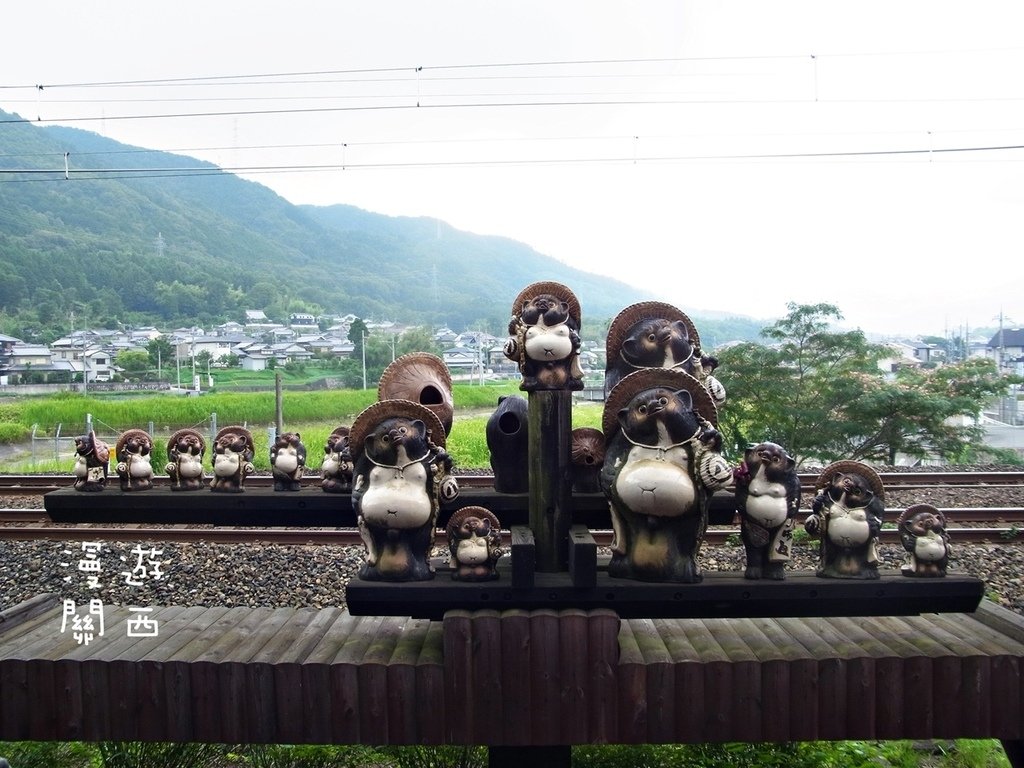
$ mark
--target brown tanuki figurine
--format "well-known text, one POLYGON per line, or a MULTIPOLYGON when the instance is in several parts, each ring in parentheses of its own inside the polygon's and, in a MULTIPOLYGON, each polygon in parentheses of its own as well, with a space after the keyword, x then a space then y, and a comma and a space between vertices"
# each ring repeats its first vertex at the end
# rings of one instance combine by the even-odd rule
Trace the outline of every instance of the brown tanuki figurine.
POLYGON ((299 433, 289 433, 279 434, 270 450, 270 459, 272 467, 273 486, 275 491, 299 491, 301 487, 300 481, 305 469, 306 457, 306 450, 299 433))
POLYGON ((206 446, 205 441, 200 433, 192 429, 183 429, 174 433, 170 438, 167 445, 168 462, 164 467, 170 478, 171 491, 194 491, 202 488, 205 473, 203 462, 206 446))
POLYGON ((746 555, 745 579, 769 578, 779 580, 785 578, 784 565, 790 558, 793 528, 800 501, 801 486, 795 468, 795 460, 780 446, 771 442, 765 442, 747 449, 744 461, 735 472, 736 485, 735 492, 736 507, 741 517, 741 533, 746 555))
POLYGON ((254 456, 254 446, 251 433, 245 428, 238 426, 229 426, 220 430, 214 440, 213 453, 213 476, 210 486, 211 490, 216 492, 233 493, 243 492, 245 478, 255 470, 252 460, 254 456))
POLYGON ((500 523, 497 518, 491 511, 479 506, 469 506, 456 511, 449 520, 446 531, 451 558, 452 579, 464 581, 486 581, 498 578, 496 563, 503 553, 501 547, 500 523))
POLYGON ((339 426, 332 431, 326 441, 324 458, 321 465, 321 486, 323 491, 331 493, 347 493, 351 491, 353 468, 349 447, 349 437, 350 429, 346 426, 339 426))
POLYGON ((881 480, 871 467, 856 461, 838 461, 826 467, 819 476, 816 487, 818 494, 812 503, 812 512, 803 523, 809 535, 820 537, 820 561, 816 575, 828 578, 861 579, 878 579, 878 539, 884 512, 884 492, 881 480))
POLYGON ((97 438, 93 430, 87 434, 74 438, 75 445, 76 461, 73 472, 75 476, 74 488, 78 491, 89 492, 99 492, 105 488, 109 469, 109 447, 102 441, 97 438))
POLYGON ((360 533, 366 547, 366 560, 359 572, 360 580, 421 581, 433 578, 434 570, 429 561, 441 501, 456 498, 458 491, 457 481, 451 476, 452 460, 444 449, 445 435, 440 421, 430 410, 412 401, 386 400, 371 405, 356 418, 350 433, 350 447, 354 460, 352 501, 360 533))
POLYGON ((612 391, 605 405, 603 425, 608 444, 600 479, 602 488, 609 501, 614 535, 609 576, 649 581, 693 583, 702 580, 696 558, 707 526, 710 494, 731 481, 732 471, 719 472, 718 465, 726 465, 718 450, 721 438, 714 426, 717 415, 708 391, 691 375, 670 369, 647 369, 627 375, 612 391), (700 466, 706 463, 709 471, 700 472, 700 466))
POLYGON ((513 303, 512 314, 508 329, 510 337, 507 341, 504 350, 505 356, 516 362, 523 377, 520 389, 527 392, 583 389, 582 370, 579 364, 580 341, 579 332, 581 320, 578 300, 566 286, 552 282, 534 283, 522 291, 513 303))
POLYGON ((927 504, 918 504, 907 508, 896 521, 901 542, 908 553, 909 563, 901 568, 902 575, 914 577, 944 577, 946 573, 950 551, 946 517, 939 509, 927 504))
POLYGON ((115 468, 120 481, 121 491, 138 491, 151 489, 153 484, 152 480, 154 473, 151 465, 152 439, 149 434, 142 430, 134 429, 123 433, 116 444, 115 453, 117 464, 115 468))

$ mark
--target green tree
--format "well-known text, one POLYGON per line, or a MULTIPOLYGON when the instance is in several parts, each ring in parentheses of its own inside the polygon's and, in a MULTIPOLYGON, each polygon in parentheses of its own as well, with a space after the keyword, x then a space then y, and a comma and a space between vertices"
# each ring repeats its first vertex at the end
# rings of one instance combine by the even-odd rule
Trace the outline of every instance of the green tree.
POLYGON ((989 361, 973 360, 928 370, 905 368, 890 376, 877 365, 887 353, 884 347, 867 343, 861 331, 833 331, 832 323, 841 319, 840 310, 831 304, 803 305, 789 304, 789 314, 761 332, 772 345, 742 344, 721 351, 719 372, 730 397, 720 416, 720 424, 727 446, 741 449, 749 443, 771 440, 784 446, 800 462, 815 458, 824 462, 847 459, 894 463, 898 453, 919 457, 933 455, 950 460, 963 452, 982 432, 968 420, 977 416, 986 400, 1005 390, 1012 380, 999 376, 989 361))
POLYGON ((723 350, 719 357, 721 378, 729 394, 729 400, 722 413, 720 426, 727 445, 742 451, 746 444, 769 440, 781 444, 800 462, 812 457, 820 458, 842 439, 842 425, 837 418, 840 408, 860 395, 862 379, 854 374, 880 373, 877 364, 883 353, 883 349, 869 344, 860 330, 841 332, 832 329, 833 323, 843 319, 840 310, 832 304, 800 305, 790 303, 788 315, 762 330, 762 335, 771 345, 745 343, 723 350))
POLYGON ((397 343, 396 354, 401 355, 416 352, 425 352, 440 355, 440 346, 434 341, 432 332, 426 327, 408 328, 399 338, 397 343))
POLYGON ((899 453, 921 458, 932 455, 951 460, 982 440, 985 431, 975 422, 985 402, 996 396, 1005 394, 1012 379, 999 374, 992 360, 973 358, 959 363, 930 369, 902 368, 891 381, 874 375, 863 381, 863 392, 858 399, 845 405, 840 415, 846 432, 831 452, 850 458, 894 464, 899 453))
POLYGON ((174 359, 175 355, 175 351, 173 346, 165 336, 160 336, 147 342, 146 348, 150 359, 150 367, 162 367, 170 364, 174 359))
POLYGON ((139 349, 128 349, 118 353, 115 359, 116 365, 127 373, 133 373, 137 374, 148 370, 152 367, 149 352, 139 349))
POLYGON ((368 333, 368 329, 366 324, 361 318, 357 318, 351 323, 347 338, 353 343, 354 347, 352 354, 352 359, 361 360, 363 349, 363 340, 368 333))

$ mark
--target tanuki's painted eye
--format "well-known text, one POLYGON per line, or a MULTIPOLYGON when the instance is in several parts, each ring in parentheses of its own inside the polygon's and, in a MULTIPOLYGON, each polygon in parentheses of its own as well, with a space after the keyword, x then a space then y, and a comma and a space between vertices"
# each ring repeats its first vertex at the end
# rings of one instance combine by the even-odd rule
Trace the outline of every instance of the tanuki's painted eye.
POLYGON ((638 406, 638 412, 642 414, 646 414, 647 412, 647 406, 642 404, 642 405, 638 406))

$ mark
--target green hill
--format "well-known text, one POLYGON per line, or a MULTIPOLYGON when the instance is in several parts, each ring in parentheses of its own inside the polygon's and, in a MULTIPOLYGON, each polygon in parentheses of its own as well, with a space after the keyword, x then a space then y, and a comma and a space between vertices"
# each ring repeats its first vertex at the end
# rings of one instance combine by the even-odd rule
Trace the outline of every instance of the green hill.
MULTIPOLYGON (((513 240, 462 232, 434 219, 390 217, 347 206, 295 206, 262 185, 239 178, 193 158, 124 145, 91 132, 63 127, 40 127, 21 121, 0 123, 0 169, 53 169, 54 173, 0 173, 0 332, 37 332, 65 327, 74 314, 76 325, 211 323, 241 316, 243 309, 262 309, 278 320, 291 311, 337 312, 410 323, 446 324, 457 329, 483 322, 496 331, 504 326, 513 297, 530 282, 552 280, 567 284, 580 299, 586 325, 605 322, 627 304, 653 297, 619 282, 574 269, 513 240), (69 153, 70 180, 64 178, 64 153, 69 153)), ((0 120, 17 119, 0 111, 0 120)))

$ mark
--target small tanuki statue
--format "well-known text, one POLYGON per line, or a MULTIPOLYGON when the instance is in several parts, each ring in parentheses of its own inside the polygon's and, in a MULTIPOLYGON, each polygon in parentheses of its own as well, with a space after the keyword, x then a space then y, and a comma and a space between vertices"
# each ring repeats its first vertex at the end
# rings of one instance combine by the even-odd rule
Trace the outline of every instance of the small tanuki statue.
POLYGON ((800 500, 801 489, 793 458, 778 444, 767 442, 746 449, 744 460, 734 473, 736 506, 741 518, 741 537, 744 545, 746 558, 745 579, 766 578, 780 580, 785 578, 784 565, 790 559, 793 530, 800 500))
POLYGON ((456 511, 449 520, 446 531, 451 558, 452 579, 463 581, 484 581, 498 579, 496 567, 497 562, 504 552, 500 547, 501 541, 500 524, 496 516, 485 508, 477 506, 468 506, 456 511))
POLYGON ((623 377, 638 370, 654 368, 675 369, 692 375, 707 388, 717 408, 724 404, 726 397, 725 388, 712 374, 718 363, 717 358, 702 354, 697 329, 686 314, 670 304, 652 301, 638 303, 625 308, 612 320, 606 340, 606 363, 605 390, 606 396, 623 377))
POLYGON ((213 477, 210 484, 211 491, 229 493, 239 493, 244 491, 245 478, 255 470, 252 460, 254 456, 254 445, 251 433, 241 426, 229 426, 220 430, 215 437, 213 448, 213 477))
POLYGON ((884 492, 881 480, 872 468, 860 462, 847 460, 832 463, 822 471, 816 484, 817 494, 812 503, 812 512, 803 523, 809 535, 820 537, 820 559, 816 575, 827 578, 878 579, 878 540, 884 512, 884 492))
POLYGON ((451 376, 446 364, 440 357, 426 352, 416 352, 400 356, 389 364, 382 374, 378 386, 378 400, 399 399, 410 400, 424 406, 433 412, 441 422, 446 435, 450 433, 453 422, 454 408, 451 376))
POLYGON ((305 469, 306 457, 306 448, 302 442, 300 433, 289 432, 278 435, 270 450, 270 460, 272 467, 273 486, 275 491, 299 491, 301 487, 300 481, 305 469))
POLYGON ((909 562, 900 569, 904 576, 919 577, 942 577, 946 575, 949 555, 949 539, 946 529, 947 522, 944 514, 933 506, 926 504, 918 504, 907 508, 897 520, 897 526, 904 549, 908 552, 909 562))
POLYGON ((631 373, 616 385, 606 401, 603 420, 607 449, 600 477, 602 490, 609 499, 613 531, 612 556, 608 571, 610 576, 648 581, 693 583, 702 579, 696 559, 707 527, 709 495, 732 482, 732 472, 719 451, 721 437, 714 426, 718 416, 707 390, 691 375, 672 369, 650 369, 631 373))
POLYGON ((366 559, 359 572, 362 580, 418 581, 432 579, 435 571, 429 561, 441 501, 455 499, 459 488, 452 474, 452 459, 444 449, 446 437, 441 423, 432 412, 420 404, 403 400, 384 400, 371 405, 357 417, 350 430, 350 448, 354 461, 352 501, 360 533, 366 548, 366 559))
POLYGON ((346 426, 339 426, 332 431, 326 441, 324 458, 321 465, 321 486, 323 491, 333 493, 347 493, 351 491, 353 468, 349 447, 349 437, 350 429, 346 426))
POLYGON ((206 450, 205 440, 200 433, 192 429, 183 429, 174 433, 170 438, 166 447, 168 462, 165 467, 170 479, 171 491, 197 491, 203 486, 204 476, 203 458, 206 450))
POLYGON ((97 438, 94 431, 90 431, 87 435, 74 437, 76 459, 73 473, 75 477, 74 487, 76 491, 91 492, 102 491, 106 485, 109 468, 109 448, 107 444, 97 438))
POLYGON ((516 362, 523 377, 520 389, 527 392, 583 389, 582 369, 579 364, 580 340, 579 333, 581 318, 579 302, 573 293, 564 285, 553 282, 538 282, 530 285, 519 294, 512 306, 512 315, 508 328, 510 337, 505 344, 504 353, 507 358, 516 362))
POLYGON ((121 491, 138 491, 151 489, 153 485, 153 477, 154 473, 151 465, 152 439, 149 434, 142 430, 134 429, 122 433, 116 445, 115 454, 117 461, 115 469, 120 481, 121 491))

